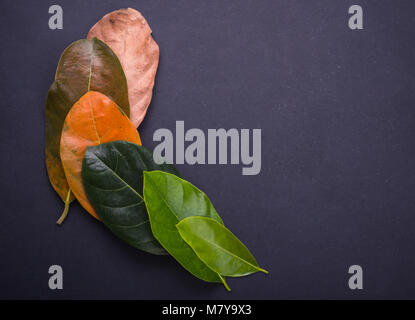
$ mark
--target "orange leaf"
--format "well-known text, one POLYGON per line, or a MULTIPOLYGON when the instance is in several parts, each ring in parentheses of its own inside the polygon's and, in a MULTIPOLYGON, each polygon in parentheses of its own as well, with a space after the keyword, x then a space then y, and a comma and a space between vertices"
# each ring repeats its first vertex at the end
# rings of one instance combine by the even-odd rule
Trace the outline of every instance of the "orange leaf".
POLYGON ((95 212, 87 198, 83 186, 81 173, 82 169, 82 162, 87 146, 93 146, 112 141, 123 140, 135 143, 141 145, 140 137, 135 127, 128 118, 118 107, 112 100, 103 94, 95 91, 91 91, 83 95, 78 102, 76 102, 69 112, 65 120, 62 133, 60 147, 60 155, 65 173, 70 189, 81 204, 90 214, 99 220, 98 216, 95 212))

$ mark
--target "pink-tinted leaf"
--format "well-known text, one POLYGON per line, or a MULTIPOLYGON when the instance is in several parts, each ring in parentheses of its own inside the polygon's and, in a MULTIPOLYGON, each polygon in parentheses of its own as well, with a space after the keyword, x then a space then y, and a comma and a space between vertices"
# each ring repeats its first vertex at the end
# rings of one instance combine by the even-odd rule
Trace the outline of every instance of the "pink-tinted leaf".
POLYGON ((106 15, 93 26, 89 32, 87 38, 89 39, 95 37, 106 43, 114 52, 118 57, 124 70, 127 79, 129 100, 130 104, 130 118, 133 124, 138 127, 144 118, 148 107, 151 101, 153 88, 159 60, 159 48, 151 35, 152 31, 144 17, 136 10, 129 8, 114 11, 106 15))

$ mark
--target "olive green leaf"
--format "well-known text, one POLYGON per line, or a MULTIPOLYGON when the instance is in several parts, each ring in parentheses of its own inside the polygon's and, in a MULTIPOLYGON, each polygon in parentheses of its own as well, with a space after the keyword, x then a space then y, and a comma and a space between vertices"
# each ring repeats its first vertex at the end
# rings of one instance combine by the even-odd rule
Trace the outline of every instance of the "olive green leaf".
POLYGON ((269 273, 260 267, 248 249, 226 228, 215 220, 207 217, 193 216, 181 220, 176 226, 182 238, 194 251, 199 258, 210 268, 223 276, 236 277, 245 276, 260 271, 265 273, 269 273))
POLYGON ((153 254, 167 254, 153 236, 151 230, 147 212, 143 199, 143 171, 155 170, 157 169, 177 174, 179 172, 171 165, 167 164, 157 165, 153 160, 152 152, 141 146, 125 141, 115 141, 87 148, 82 165, 82 175, 84 188, 89 201, 105 225, 118 237, 134 247, 153 254))
POLYGON ((175 225, 185 218, 196 215, 212 218, 220 224, 224 224, 223 223, 207 196, 201 191, 188 182, 174 175, 159 171, 146 172, 144 174, 144 199, 147 209, 153 234, 163 247, 187 270, 195 276, 205 281, 212 282, 222 282, 227 287, 224 279, 217 273, 213 271, 200 260, 190 246, 181 237, 175 225))
POLYGON ((61 223, 67 212, 69 204, 74 198, 70 191, 60 159, 60 139, 65 118, 72 106, 88 91, 97 91, 106 95, 120 107, 126 115, 129 115, 129 108, 127 82, 121 65, 117 57, 108 46, 98 39, 94 38, 89 40, 83 39, 74 42, 66 48, 60 58, 54 80, 48 92, 45 111, 46 141, 46 165, 49 179, 54 189, 65 203, 65 212, 57 223, 61 223))

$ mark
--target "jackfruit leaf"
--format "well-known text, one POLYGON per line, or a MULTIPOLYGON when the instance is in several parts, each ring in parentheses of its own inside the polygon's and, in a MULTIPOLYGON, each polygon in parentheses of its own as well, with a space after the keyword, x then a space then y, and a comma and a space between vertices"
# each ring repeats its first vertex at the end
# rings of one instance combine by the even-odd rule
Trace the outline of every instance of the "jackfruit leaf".
POLYGON ((129 8, 117 10, 107 14, 92 27, 89 32, 87 37, 88 39, 96 37, 106 43, 114 52, 118 57, 124 70, 127 79, 130 107, 130 119, 137 128, 144 118, 148 107, 151 101, 153 88, 159 60, 159 48, 152 36, 152 31, 143 15, 134 9, 129 8))
POLYGON ((46 164, 49 179, 54 189, 66 204, 65 212, 67 211, 69 204, 74 198, 69 189, 60 158, 60 142, 63 125, 67 114, 74 104, 87 92, 91 90, 98 91, 108 96, 123 110, 125 114, 129 115, 129 108, 127 82, 121 65, 117 57, 108 46, 98 39, 82 40, 75 41, 65 49, 60 58, 53 83, 48 91, 45 112, 46 144, 45 142, 46 164))
POLYGON ((210 218, 197 216, 192 216, 182 220, 177 224, 177 228, 182 238, 194 251, 199 258, 210 268, 223 276, 234 277, 246 276, 259 271, 269 273, 260 267, 248 249, 244 246, 242 242, 233 235, 231 231, 215 220, 210 218))
POLYGON ((148 214, 152 231, 154 236, 169 254, 173 256, 185 269, 198 278, 208 282, 222 282, 228 288, 224 279, 218 273, 213 271, 204 263, 199 259, 193 250, 181 237, 176 227, 177 223, 186 218, 192 216, 202 216, 212 218, 220 224, 224 224, 208 198, 205 194, 190 183, 172 174, 160 171, 146 171, 144 174, 144 199, 148 214))
POLYGON ((119 238, 134 247, 153 254, 166 254, 166 252, 153 236, 143 198, 143 171, 160 170, 175 174, 179 174, 173 165, 165 164, 158 165, 154 162, 152 152, 144 147, 125 141, 115 141, 87 148, 83 161, 82 170, 83 183, 87 197, 104 224, 119 238))
POLYGON ((103 94, 95 91, 89 91, 76 102, 67 115, 63 127, 60 146, 60 155, 66 178, 70 188, 74 195, 83 207, 93 216, 98 219, 98 217, 86 196, 82 182, 82 162, 87 146, 95 146, 107 142, 119 140, 126 140, 141 145, 140 137, 136 129, 128 118, 112 100, 103 94))

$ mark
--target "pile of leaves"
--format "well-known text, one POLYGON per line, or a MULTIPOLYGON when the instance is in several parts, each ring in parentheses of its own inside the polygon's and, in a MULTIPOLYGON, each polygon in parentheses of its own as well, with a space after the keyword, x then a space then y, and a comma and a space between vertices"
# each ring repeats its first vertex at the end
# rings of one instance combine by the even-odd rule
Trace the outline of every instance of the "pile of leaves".
POLYGON ((46 167, 51 184, 65 204, 64 210, 57 223, 61 224, 67 215, 70 203, 76 198, 85 210, 102 223, 116 236, 135 248, 157 255, 171 254, 189 273, 205 281, 222 283, 230 291, 224 277, 241 277, 260 271, 266 273, 258 264, 250 252, 226 227, 207 196, 193 185, 180 177, 179 173, 172 164, 157 164, 151 151, 142 146, 137 128, 143 120, 150 102, 159 58, 159 49, 151 34, 151 30, 146 20, 138 11, 129 8, 115 11, 106 15, 91 28, 86 39, 75 41, 64 50, 59 61, 54 80, 48 92, 46 106, 46 167))

